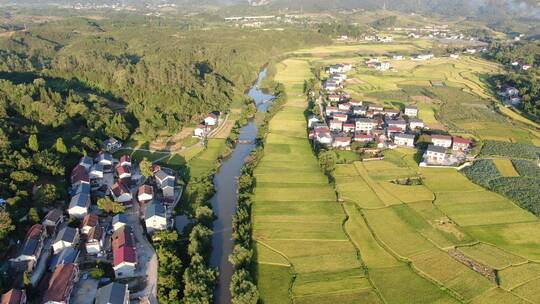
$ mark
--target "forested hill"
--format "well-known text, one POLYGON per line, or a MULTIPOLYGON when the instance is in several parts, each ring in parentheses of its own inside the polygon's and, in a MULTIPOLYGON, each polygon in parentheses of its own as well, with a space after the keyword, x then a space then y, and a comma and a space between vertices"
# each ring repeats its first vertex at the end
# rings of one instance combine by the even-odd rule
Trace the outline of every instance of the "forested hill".
POLYGON ((74 17, 38 24, 27 24, 27 30, 19 30, 0 37, 0 70, 3 78, 9 80, 23 72, 30 72, 40 77, 51 77, 67 80, 73 79, 82 85, 127 106, 127 113, 132 113, 135 119, 133 124, 140 138, 152 139, 161 131, 176 132, 189 123, 197 122, 210 111, 228 111, 233 101, 244 98, 244 89, 256 78, 257 72, 268 60, 284 51, 305 46, 328 43, 327 38, 309 31, 286 30, 280 31, 241 30, 230 27, 221 28, 204 27, 203 25, 159 18, 127 17, 123 16, 94 20, 74 17))

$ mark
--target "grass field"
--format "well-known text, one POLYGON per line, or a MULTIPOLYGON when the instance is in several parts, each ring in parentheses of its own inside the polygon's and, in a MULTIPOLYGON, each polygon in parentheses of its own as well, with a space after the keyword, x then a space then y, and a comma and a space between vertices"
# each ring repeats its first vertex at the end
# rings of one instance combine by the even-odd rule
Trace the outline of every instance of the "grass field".
POLYGON ((359 303, 379 303, 379 299, 368 280, 357 256, 356 250, 344 232, 342 226, 345 216, 332 188, 320 170, 305 134, 305 119, 303 113, 307 103, 302 95, 302 87, 304 79, 308 78, 310 72, 308 63, 304 60, 292 59, 279 64, 277 68, 276 80, 284 84, 288 95, 287 105, 271 120, 265 147, 265 153, 254 174, 257 180, 253 202, 253 237, 257 242, 258 274, 258 282, 263 303, 284 303, 293 301, 297 303, 359 303), (270 260, 273 264, 280 259, 268 257, 267 248, 284 256, 291 266, 287 267, 266 264, 270 260), (284 287, 291 285, 291 298, 285 296, 284 287), (272 289, 277 289, 277 295, 273 294, 272 289), (282 128, 285 123, 287 132, 282 128))

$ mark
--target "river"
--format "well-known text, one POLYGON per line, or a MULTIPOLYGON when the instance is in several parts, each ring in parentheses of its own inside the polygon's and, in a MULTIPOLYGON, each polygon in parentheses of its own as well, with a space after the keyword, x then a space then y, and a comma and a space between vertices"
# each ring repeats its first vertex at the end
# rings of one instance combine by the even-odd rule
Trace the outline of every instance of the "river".
MULTIPOLYGON (((247 143, 238 143, 231 155, 223 161, 213 180, 216 192, 211 201, 214 212, 217 218, 214 222, 214 231, 212 242, 211 266, 219 268, 219 275, 217 287, 214 294, 215 298, 215 303, 226 304, 231 303, 231 298, 229 287, 233 270, 231 263, 228 261, 228 257, 231 253, 234 245, 231 239, 232 235, 232 217, 236 213, 237 205, 237 181, 246 158, 255 147, 254 141, 257 135, 257 127, 254 121, 252 120, 240 130, 239 141, 247 143)), ((266 94, 259 89, 259 85, 266 75, 266 69, 260 72, 256 83, 249 89, 248 94, 255 102, 258 112, 266 112, 274 96, 266 94)))

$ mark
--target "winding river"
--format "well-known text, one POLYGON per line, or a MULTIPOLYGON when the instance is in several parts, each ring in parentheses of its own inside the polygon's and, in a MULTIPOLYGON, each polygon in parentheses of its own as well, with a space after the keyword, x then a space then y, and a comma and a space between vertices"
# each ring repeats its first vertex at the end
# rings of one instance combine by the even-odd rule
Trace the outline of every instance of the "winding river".
MULTIPOLYGON (((237 179, 246 158, 255 147, 254 141, 257 135, 257 127, 254 121, 252 120, 240 130, 239 140, 241 143, 237 144, 234 150, 230 156, 222 162, 219 170, 214 177, 214 185, 217 192, 211 200, 212 206, 217 218, 214 222, 212 244, 213 248, 210 262, 212 267, 218 267, 219 273, 218 284, 214 294, 215 298, 215 303, 220 303, 227 304, 231 302, 231 298, 229 287, 233 270, 231 263, 228 261, 228 257, 231 253, 234 245, 231 239, 232 233, 232 218, 236 211, 237 207, 237 179)), ((251 87, 247 94, 255 101, 258 112, 266 112, 274 96, 263 93, 258 87, 266 75, 266 70, 262 70, 259 74, 256 84, 251 87)))

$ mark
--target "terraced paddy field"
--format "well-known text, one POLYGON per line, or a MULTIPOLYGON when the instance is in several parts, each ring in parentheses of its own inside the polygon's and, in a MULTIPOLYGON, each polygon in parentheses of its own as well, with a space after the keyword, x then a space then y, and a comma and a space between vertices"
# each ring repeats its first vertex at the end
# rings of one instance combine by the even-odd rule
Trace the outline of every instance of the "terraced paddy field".
POLYGON ((368 279, 359 259, 355 248, 343 230, 345 215, 341 206, 336 200, 335 192, 320 169, 316 158, 306 137, 306 124, 303 112, 307 104, 302 94, 303 80, 309 78, 310 72, 308 62, 303 60, 285 60, 278 68, 276 79, 285 84, 288 100, 286 106, 271 120, 265 146, 265 153, 255 172, 257 183, 254 196, 253 215, 254 229, 253 236, 256 242, 258 269, 257 274, 261 297, 265 303, 284 303, 293 301, 298 303, 380 303, 379 297, 368 279))
MULTIPOLYGON (((287 105, 272 119, 263 158, 255 173, 257 184, 254 197, 253 216, 258 265, 258 283, 263 303, 538 303, 538 283, 540 279, 540 221, 532 214, 522 209, 504 197, 474 184, 458 171, 451 169, 419 168, 414 159, 414 150, 399 149, 387 152, 384 161, 340 163, 334 171, 335 189, 331 187, 319 167, 306 138, 304 110, 307 105, 301 92, 303 80, 310 78, 309 65, 331 60, 330 49, 320 49, 311 57, 288 59, 278 66, 277 80, 285 84, 289 98, 287 105), (423 184, 412 186, 397 185, 395 179, 421 178, 423 184)), ((423 78, 411 88, 410 75, 401 78, 408 84, 397 83, 398 93, 387 94, 377 90, 372 96, 366 88, 358 89, 358 93, 397 106, 416 102, 420 109, 431 108, 430 120, 440 124, 441 113, 445 114, 444 102, 435 98, 447 100, 459 95, 470 103, 471 115, 460 117, 461 113, 447 114, 444 126, 454 130, 470 124, 470 128, 481 130, 473 135, 482 138, 485 134, 476 124, 486 121, 493 135, 512 141, 530 142, 536 134, 520 123, 509 123, 503 115, 489 111, 488 102, 472 91, 484 89, 480 75, 463 73, 452 76, 459 80, 440 88, 429 87, 435 94, 428 98, 400 98, 404 96, 420 96, 425 92, 417 86, 426 85, 430 70, 416 66, 423 78)), ((444 70, 437 77, 443 77, 447 63, 439 62, 437 68, 444 70)), ((501 166, 509 176, 513 173, 506 161, 501 166)), ((490 65, 470 57, 468 64, 490 65)), ((375 77, 382 89, 391 84, 375 77)), ((354 85, 361 85, 371 79, 365 78, 354 85)))

